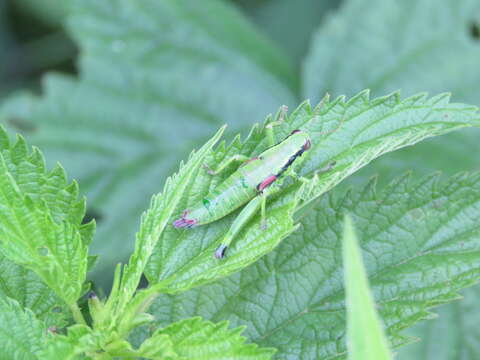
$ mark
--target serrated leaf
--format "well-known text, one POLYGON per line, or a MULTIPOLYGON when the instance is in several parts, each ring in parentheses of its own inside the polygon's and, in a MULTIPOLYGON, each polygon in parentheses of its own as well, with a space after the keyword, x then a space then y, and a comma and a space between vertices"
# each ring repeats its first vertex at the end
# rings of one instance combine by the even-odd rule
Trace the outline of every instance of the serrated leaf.
MULTIPOLYGON (((396 94, 372 100, 363 92, 346 102, 342 97, 332 102, 325 98, 320 105, 312 109, 308 103, 301 104, 290 116, 283 126, 276 127, 277 139, 282 139, 295 129, 301 129, 308 132, 312 139, 312 145, 307 154, 299 173, 307 176, 335 161, 333 169, 321 175, 301 190, 298 183, 287 188, 270 203, 267 217, 270 222, 267 231, 261 231, 258 218, 251 221, 242 235, 233 244, 226 259, 220 262, 212 257, 213 253, 238 211, 212 224, 191 229, 178 230, 171 226, 167 227, 150 259, 146 272, 147 277, 151 283, 168 282, 169 291, 178 291, 217 279, 239 270, 273 249, 280 241, 294 230, 293 211, 297 209, 297 197, 300 190, 304 201, 299 207, 303 207, 375 158, 385 153, 417 142, 427 137, 438 135, 471 124, 480 125, 480 116, 475 108, 457 104, 448 104, 448 95, 441 95, 428 99, 423 94, 403 100, 396 94)), ((220 145, 207 163, 212 166, 231 156, 239 153, 252 158, 268 147, 263 127, 255 126, 247 139, 243 143, 237 138, 230 146, 220 145)), ((227 177, 229 173, 211 177, 204 169, 200 169, 193 177, 182 202, 175 212, 177 219, 187 209, 200 201, 219 183, 227 177)))
POLYGON ((276 350, 269 348, 260 348, 255 344, 245 343, 245 338, 240 335, 244 328, 229 329, 228 322, 224 321, 217 324, 196 317, 177 322, 155 332, 151 338, 146 340, 142 346, 143 347, 155 338, 167 335, 173 345, 173 349, 180 357, 182 360, 236 359, 240 360, 247 359, 271 359, 276 350))
POLYGON ((304 96, 318 101, 326 92, 336 96, 344 94, 350 97, 365 88, 369 88, 375 96, 401 89, 407 96, 425 90, 436 92, 451 91, 463 101, 479 103, 478 86, 480 79, 477 69, 477 60, 480 55, 480 48, 467 29, 480 13, 480 6, 477 0, 447 0, 440 6, 435 0, 409 0, 398 2, 394 0, 377 0, 366 2, 362 0, 346 0, 340 9, 320 26, 312 41, 312 49, 306 61, 304 72, 304 96))
POLYGON ((164 360, 177 359, 179 358, 177 354, 173 349, 173 345, 169 335, 165 334, 158 333, 153 335, 144 341, 141 346, 138 350, 138 355, 148 359, 155 359, 164 360))
MULTIPOLYGON (((205 159, 224 132, 225 128, 223 126, 201 149, 191 154, 188 161, 185 165, 181 162, 179 172, 173 176, 167 179, 165 186, 162 193, 156 195, 152 198, 151 205, 148 211, 143 214, 140 229, 137 235, 136 246, 135 251, 132 255, 129 262, 124 268, 121 280, 111 293, 116 295, 110 297, 107 307, 112 306, 112 317, 119 317, 123 322, 127 316, 124 312, 125 308, 137 289, 139 283, 148 261, 152 254, 173 212, 182 198, 190 183, 193 175, 204 163, 205 159)), ((129 319, 127 319, 127 326, 130 326, 129 319)))
POLYGON ((478 304, 478 300, 480 296, 480 288, 477 284, 477 286, 462 291, 463 298, 459 301, 440 307, 436 312, 439 316, 434 319, 420 323, 407 332, 409 335, 419 337, 417 342, 401 348, 397 357, 400 360, 418 359, 431 360, 452 360, 456 359, 469 360, 474 360, 480 358, 480 329, 478 326, 480 319, 480 313, 478 304))
POLYGON ((361 251, 358 244, 351 218, 346 214, 343 235, 343 241, 342 245, 343 251, 345 294, 346 299, 345 303, 347 315, 347 337, 348 359, 353 360, 387 360, 392 359, 381 321, 378 316, 369 286, 367 276, 361 255, 361 251))
MULTIPOLYGON (((64 335, 55 334, 49 337, 41 353, 40 359, 55 359, 70 360, 85 359, 84 353, 88 351, 95 351, 97 348, 97 344, 99 337, 95 335, 89 326, 77 324, 68 328, 68 333, 64 335)), ((110 357, 106 357, 106 359, 110 359, 110 357)))
POLYGON ((0 343, 1 353, 0 358, 5 359, 20 359, 24 360, 35 359, 40 359, 39 356, 45 347, 47 335, 47 329, 44 323, 38 320, 30 310, 24 309, 14 300, 0 296, 0 343))
MULTIPOLYGON (((63 170, 59 165, 48 173, 45 167, 43 157, 37 148, 29 149, 23 138, 19 137, 15 143, 3 142, 3 146, 0 150, 0 250, 6 258, 34 272, 62 299, 70 306, 80 297, 87 270, 87 247, 93 235, 92 231, 81 231, 85 227, 92 228, 91 224, 81 225, 85 210, 85 199, 77 200, 78 188, 76 184, 68 184, 63 170)), ((5 132, 0 127, 0 132, 5 139, 5 132)), ((13 294, 14 298, 19 294, 13 294)))
POLYGON ((161 325, 190 316, 201 316, 212 321, 230 320, 232 326, 247 325, 246 335, 252 341, 264 346, 277 347, 279 359, 295 358, 302 359, 331 359, 345 356, 345 315, 340 243, 343 213, 350 213, 362 238, 363 255, 378 310, 385 323, 390 342, 395 347, 410 340, 399 332, 422 319, 431 318, 428 307, 458 299, 457 290, 478 281, 480 274, 480 230, 477 219, 480 215, 480 174, 457 175, 442 185, 434 175, 412 186, 406 177, 399 179, 377 194, 374 183, 345 195, 325 195, 301 221, 301 230, 282 242, 275 251, 240 273, 214 284, 176 296, 162 296, 150 308, 161 325))
MULTIPOLYGON (((304 84, 304 97, 316 100, 322 97, 326 91, 334 95, 346 94, 350 96, 365 88, 369 88, 375 96, 401 89, 402 93, 408 95, 421 91, 436 93, 446 91, 452 92, 455 101, 480 104, 480 75, 477 70, 480 51, 478 40, 472 37, 470 30, 472 26, 480 21, 480 6, 477 0, 446 0, 440 4, 434 0, 382 1, 346 0, 337 12, 331 15, 318 29, 312 41, 312 49, 306 60, 303 74, 304 84)), ((406 149, 378 160, 370 167, 360 172, 356 179, 360 182, 366 181, 372 174, 381 174, 380 179, 392 179, 399 173, 412 169, 419 174, 426 174, 439 170, 451 175, 461 171, 477 169, 477 159, 479 131, 467 131, 432 140, 418 146, 406 149)))
POLYGON ((69 28, 80 49, 80 76, 78 80, 61 75, 49 75, 44 80, 44 94, 40 99, 29 95, 10 99, 0 110, 0 121, 8 123, 8 119, 20 119, 35 126, 28 139, 46 152, 47 159, 60 161, 81 184, 95 213, 100 215, 98 240, 92 250, 103 258, 96 275, 110 273, 112 265, 131 253, 139 216, 148 205, 151 194, 158 192, 164 179, 175 170, 180 160, 188 154, 191 148, 202 143, 220 126, 227 122, 235 133, 284 103, 295 104, 291 89, 295 87, 292 72, 279 52, 267 41, 257 34, 243 17, 227 3, 215 0, 198 2, 170 0, 164 1, 150 0, 139 2, 110 0, 104 1, 76 1, 77 6, 69 19, 69 28))
POLYGON ((63 301, 32 271, 20 266, 0 255, 0 297, 8 297, 17 301, 21 307, 30 309, 38 319, 45 321, 47 326, 63 327, 67 316, 67 310, 63 301))

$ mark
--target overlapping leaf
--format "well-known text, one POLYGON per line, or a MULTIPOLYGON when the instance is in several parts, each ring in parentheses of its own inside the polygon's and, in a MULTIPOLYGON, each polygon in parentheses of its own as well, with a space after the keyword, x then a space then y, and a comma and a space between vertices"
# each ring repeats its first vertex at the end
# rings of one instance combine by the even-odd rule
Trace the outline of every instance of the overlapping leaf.
POLYGON ((66 335, 57 334, 48 338, 43 348, 40 353, 40 359, 54 359, 75 360, 84 357, 86 351, 90 351, 94 352, 98 349, 98 345, 97 341, 99 337, 94 334, 88 326, 78 324, 68 328, 68 331, 66 335))
MULTIPOLYGON (((353 94, 365 88, 371 89, 373 95, 380 95, 401 89, 402 93, 408 95, 421 91, 433 93, 451 91, 454 100, 480 105, 480 75, 477 70, 480 51, 478 40, 472 36, 472 27, 480 22, 480 3, 475 0, 446 0, 440 4, 434 0, 379 1, 345 0, 338 12, 332 14, 318 29, 312 43, 312 49, 306 60, 303 74, 304 88, 303 97, 319 100, 326 91, 332 94, 353 94)), ((473 132, 469 131, 454 134, 427 142, 421 145, 384 157, 360 173, 362 182, 374 173, 381 173, 381 179, 392 179, 400 172, 414 169, 416 173, 425 174, 440 170, 452 175, 456 172, 479 168, 477 159, 479 131, 473 132)))
POLYGON ((169 335, 161 333, 156 333, 146 340, 145 340, 137 351, 138 355, 148 359, 163 359, 167 360, 174 359, 179 359, 178 355, 173 349, 173 345, 169 335))
MULTIPOLYGON (((320 98, 325 90, 335 94, 354 93, 363 88, 371 88, 373 92, 379 94, 401 88, 409 94, 423 89, 432 92, 453 91, 453 99, 480 104, 480 83, 477 62, 480 52, 478 41, 473 30, 480 22, 480 10, 478 1, 465 0, 438 2, 429 0, 415 1, 366 1, 346 0, 340 10, 319 28, 312 42, 312 49, 304 69, 304 96, 320 98)), ((416 174, 424 174, 437 170, 450 174, 469 169, 478 169, 478 149, 479 130, 454 133, 447 136, 430 140, 418 145, 381 158, 353 178, 360 182, 374 173, 381 174, 380 179, 392 179, 400 172, 413 168, 416 174)), ((405 358, 426 357, 431 353, 433 357, 449 356, 454 353, 476 358, 480 347, 469 340, 469 344, 447 345, 449 352, 440 347, 416 346, 414 355, 408 352, 405 358)), ((438 320, 435 324, 423 325, 423 329, 433 329, 419 332, 426 336, 426 344, 433 335, 437 344, 451 344, 454 332, 440 330, 430 335, 445 322, 438 320)), ((444 310, 448 315, 464 309, 460 304, 455 304, 444 310)), ((466 314, 465 318, 477 318, 466 314)))
POLYGON ((79 80, 53 74, 45 78, 42 97, 38 98, 28 95, 13 98, 0 109, 0 121, 12 124, 27 124, 29 141, 41 147, 49 161, 58 160, 67 168, 69 173, 81 183, 88 196, 93 213, 99 220, 99 241, 93 244, 93 251, 104 259, 97 270, 103 276, 112 272, 112 265, 130 254, 140 215, 148 205, 151 195, 159 191, 167 175, 174 172, 179 162, 193 147, 202 143, 219 127, 227 122, 234 133, 246 128, 283 104, 295 104, 292 90, 295 86, 292 73, 280 52, 254 31, 249 23, 227 3, 218 0, 192 1, 178 0, 132 2, 127 0, 87 1, 79 0, 69 19, 71 33, 81 48, 79 80))
POLYGON ((44 323, 38 320, 32 312, 28 309, 24 310, 19 303, 11 299, 0 297, 0 346, 2 350, 0 357, 3 359, 20 359, 25 360, 42 359, 39 356, 45 347, 47 336, 47 329, 44 323))
POLYGON ((480 4, 474 0, 447 0, 440 6, 435 0, 408 0, 400 2, 392 0, 376 0, 367 2, 363 0, 346 0, 338 13, 332 15, 318 30, 312 42, 312 49, 306 61, 304 76, 304 96, 319 100, 326 91, 336 96, 343 94, 351 96, 365 88, 369 88, 375 96, 401 89, 407 95, 426 90, 434 92, 452 91, 458 100, 479 103, 478 86, 480 79, 477 69, 477 60, 480 55, 480 48, 468 30, 480 15, 480 4))
POLYGON ((271 359, 275 351, 274 349, 266 348, 260 348, 254 344, 245 344, 245 338, 240 335, 243 330, 242 328, 228 329, 228 322, 222 322, 214 324, 197 317, 177 322, 155 332, 149 342, 160 336, 166 336, 170 337, 174 349, 180 358, 186 360, 193 359, 198 360, 223 359, 227 358, 232 359, 244 360, 251 359, 271 359))
POLYGON ((374 182, 362 190, 348 193, 344 196, 324 196, 301 222, 301 230, 284 241, 275 251, 247 269, 218 283, 176 296, 163 296, 151 307, 160 325, 197 314, 212 321, 230 320, 233 326, 247 324, 247 336, 259 345, 277 347, 279 359, 295 358, 304 359, 333 359, 345 354, 345 314, 340 245, 343 215, 346 211, 351 214, 362 237, 363 256, 378 309, 385 323, 391 343, 396 346, 409 340, 400 334, 400 330, 422 319, 431 317, 426 308, 459 298, 456 291, 477 281, 480 276, 480 230, 477 219, 480 214, 480 174, 456 176, 444 184, 438 184, 438 177, 432 176, 415 185, 410 185, 407 178, 401 178, 376 195, 374 182))
MULTIPOLYGON (((31 152, 23 138, 18 137, 16 143, 10 143, 6 133, 0 128, 0 231, 1 251, 6 258, 33 271, 69 305, 73 304, 81 294, 88 266, 87 246, 93 238, 94 222, 82 225, 85 209, 85 199, 78 200, 78 187, 76 183, 68 184, 63 169, 59 166, 47 172, 42 154, 35 147, 31 152)), ((20 287, 8 295, 16 298, 21 297, 22 288, 20 287)), ((9 266, 10 271, 17 271, 9 266)))
POLYGON ((172 345, 167 334, 163 337, 157 336, 146 341, 144 346, 136 350, 125 340, 113 337, 116 335, 111 333, 94 331, 89 326, 77 324, 68 328, 67 334, 63 335, 57 334, 53 337, 49 338, 41 352, 41 359, 60 359, 70 360, 83 359, 87 356, 96 353, 107 359, 116 358, 135 358, 162 360, 169 360, 178 359, 175 352, 172 349, 172 345))
MULTIPOLYGON (((124 267, 121 281, 115 284, 107 306, 113 306, 108 310, 112 312, 112 317, 118 316, 121 319, 127 315, 124 312, 126 306, 133 296, 140 282, 141 277, 150 258, 167 224, 191 181, 192 177, 204 163, 205 159, 224 132, 225 126, 221 130, 200 149, 196 152, 192 153, 188 161, 185 165, 181 163, 179 172, 172 177, 168 178, 162 193, 156 195, 152 198, 151 205, 148 211, 143 214, 139 233, 137 235, 136 246, 135 250, 130 259, 129 263, 124 267)), ((160 248, 164 245, 160 243, 158 247, 160 248)))
POLYGON ((61 327, 64 323, 66 315, 66 310, 62 301, 34 272, 14 263, 0 254, 0 297, 14 299, 20 304, 22 308, 27 308, 34 312, 37 318, 45 321, 48 326, 54 326, 61 327))
POLYGON ((474 360, 480 358, 480 329, 478 326, 480 319, 480 313, 478 303, 480 292, 480 288, 478 285, 462 292, 463 298, 459 301, 443 306, 436 311, 438 317, 428 321, 420 323, 408 332, 411 335, 418 337, 418 342, 412 344, 400 349, 397 359, 404 360, 414 359, 437 360, 448 360, 453 359, 474 360))
MULTIPOLYGON (((475 107, 448 103, 448 96, 442 95, 428 99, 422 94, 401 101, 397 94, 369 101, 368 93, 364 92, 347 101, 342 98, 330 102, 327 98, 318 106, 312 109, 306 102, 293 112, 285 124, 276 128, 278 139, 282 139, 294 129, 303 129, 312 136, 312 147, 306 154, 300 173, 308 175, 334 161, 337 165, 330 171, 321 175, 302 190, 305 201, 303 206, 334 186, 373 159, 385 153, 417 142, 426 137, 442 134, 457 128, 480 124, 479 115, 475 107)), ((293 230, 292 211, 297 208, 297 194, 300 185, 295 184, 284 191, 271 202, 268 211, 269 226, 265 232, 260 230, 259 219, 254 219, 232 246, 226 259, 220 262, 211 256, 221 240, 223 235, 238 212, 207 226, 179 230, 171 226, 166 228, 150 261, 146 273, 150 282, 155 283, 169 279, 169 289, 183 289, 213 280, 239 270, 272 249, 293 230)), ((263 128, 255 127, 243 144, 238 138, 228 147, 220 146, 207 162, 212 166, 237 153, 249 156, 256 156, 267 147, 263 128)), ((197 203, 230 173, 223 174, 213 177, 200 168, 193 177, 181 203, 174 213, 178 217, 187 209, 197 203)))

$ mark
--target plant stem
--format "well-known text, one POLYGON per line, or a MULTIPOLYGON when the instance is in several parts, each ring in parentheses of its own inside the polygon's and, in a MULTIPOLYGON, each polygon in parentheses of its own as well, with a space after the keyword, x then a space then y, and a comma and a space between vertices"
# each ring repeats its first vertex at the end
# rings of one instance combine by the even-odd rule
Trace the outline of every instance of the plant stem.
POLYGON ((80 324, 87 325, 87 324, 82 314, 80 309, 77 304, 78 303, 72 303, 74 304, 70 304, 69 307, 72 313, 73 317, 76 322, 80 324))
POLYGON ((135 296, 128 305, 128 306, 124 314, 121 318, 120 322, 123 322, 123 326, 120 326, 119 334, 123 337, 127 336, 127 332, 131 330, 130 325, 135 316, 140 313, 145 312, 152 303, 162 292, 166 285, 161 282, 140 291, 135 294, 135 296))

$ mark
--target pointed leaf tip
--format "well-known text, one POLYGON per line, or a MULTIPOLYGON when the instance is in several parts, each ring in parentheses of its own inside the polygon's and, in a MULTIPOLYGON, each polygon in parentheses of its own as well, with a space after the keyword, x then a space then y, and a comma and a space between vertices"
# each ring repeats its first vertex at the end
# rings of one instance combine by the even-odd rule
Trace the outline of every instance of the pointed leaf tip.
POLYGON ((346 293, 347 323, 347 336, 348 360, 391 360, 391 355, 381 321, 376 311, 375 306, 368 282, 368 279, 363 262, 358 242, 350 215, 346 214, 344 218, 343 247, 344 279, 346 293))

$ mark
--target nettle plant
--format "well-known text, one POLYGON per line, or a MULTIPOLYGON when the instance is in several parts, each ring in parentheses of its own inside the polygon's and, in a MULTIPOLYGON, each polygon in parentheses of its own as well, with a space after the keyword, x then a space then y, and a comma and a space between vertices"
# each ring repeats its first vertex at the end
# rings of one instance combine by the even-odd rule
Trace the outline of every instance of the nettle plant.
MULTIPOLYGON (((306 101, 288 115, 281 111, 253 127, 244 141, 238 135, 231 143, 221 142, 224 126, 168 178, 161 193, 154 195, 137 232, 135 249, 127 265, 117 265, 110 295, 102 297, 92 291, 86 278, 96 259, 87 252, 95 232, 95 222, 83 223, 86 206, 76 182, 69 183, 60 164, 49 171, 39 149, 29 147, 21 136, 12 141, 3 128, 0 132, 0 226, 1 256, 0 345, 7 358, 84 358, 211 359, 218 358, 247 359, 291 358, 328 359, 347 356, 346 317, 349 312, 349 346, 357 341, 376 321, 368 301, 366 287, 356 292, 356 284, 363 284, 361 266, 352 261, 347 282, 348 300, 344 291, 341 241, 346 213, 351 219, 345 229, 346 238, 353 238, 350 222, 355 225, 373 294, 391 346, 395 347, 412 341, 400 332, 420 320, 433 317, 427 308, 458 299, 457 290, 476 283, 480 275, 479 256, 480 174, 461 174, 441 182, 436 174, 412 183, 409 175, 398 178, 377 194, 374 179, 364 188, 338 195, 326 193, 346 178, 381 155, 460 128, 480 125, 480 115, 476 107, 449 102, 448 94, 428 98, 424 93, 401 100, 398 93, 371 100, 367 90, 346 101, 343 96, 332 101, 326 96, 315 108, 306 101), (295 167, 297 176, 280 175, 281 185, 267 198, 263 227, 261 210, 244 219, 224 257, 213 255, 243 208, 231 211, 212 223, 187 229, 173 224, 186 218, 184 210, 194 208, 239 168, 233 161, 215 176, 208 171, 234 156, 255 159, 267 149, 272 138, 278 143, 297 129, 308 135, 309 143, 295 167), (147 288, 138 289, 142 274, 149 280, 147 288)), ((292 157, 278 151, 284 161, 292 157)))

